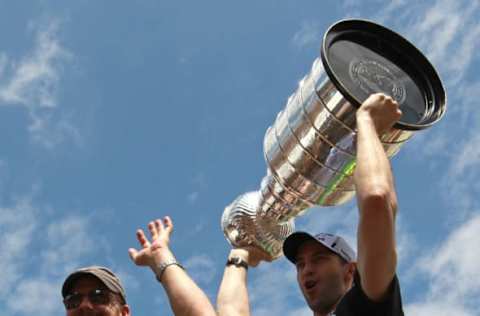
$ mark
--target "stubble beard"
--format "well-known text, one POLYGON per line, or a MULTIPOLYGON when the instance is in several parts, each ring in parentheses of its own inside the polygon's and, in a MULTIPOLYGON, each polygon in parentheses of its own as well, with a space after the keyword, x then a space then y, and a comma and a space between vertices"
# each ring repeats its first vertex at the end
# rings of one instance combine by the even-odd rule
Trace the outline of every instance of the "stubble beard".
POLYGON ((341 276, 336 274, 332 274, 326 278, 324 283, 321 288, 317 290, 318 292, 315 298, 309 299, 305 296, 307 303, 312 311, 317 312, 322 314, 326 314, 332 311, 344 294, 341 276))
POLYGON ((109 306, 108 309, 102 310, 87 310, 77 311, 76 315, 81 316, 121 316, 122 314, 122 310, 120 307, 116 306, 109 306))

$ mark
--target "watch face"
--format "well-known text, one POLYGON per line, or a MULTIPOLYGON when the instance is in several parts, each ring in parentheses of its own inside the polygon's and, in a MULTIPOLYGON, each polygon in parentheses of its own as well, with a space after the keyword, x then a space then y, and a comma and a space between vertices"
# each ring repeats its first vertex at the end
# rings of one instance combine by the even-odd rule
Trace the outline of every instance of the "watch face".
POLYGON ((242 258, 238 257, 231 257, 233 258, 229 258, 227 262, 227 265, 235 265, 237 267, 243 267, 247 269, 248 269, 248 265, 242 258))

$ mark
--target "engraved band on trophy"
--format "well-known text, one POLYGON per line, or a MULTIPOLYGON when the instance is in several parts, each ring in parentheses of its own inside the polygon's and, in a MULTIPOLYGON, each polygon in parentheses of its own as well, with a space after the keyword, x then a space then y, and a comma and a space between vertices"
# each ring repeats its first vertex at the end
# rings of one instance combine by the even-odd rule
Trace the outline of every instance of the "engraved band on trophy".
POLYGON ((294 218, 305 212, 309 207, 317 205, 326 206, 339 205, 351 199, 355 194, 353 175, 356 163, 356 110, 370 94, 380 92, 389 95, 398 102, 403 113, 400 119, 389 132, 380 137, 388 157, 394 156, 405 142, 409 140, 416 131, 430 127, 441 119, 446 110, 446 95, 441 81, 434 68, 424 55, 402 36, 380 25, 364 20, 343 20, 331 26, 324 35, 320 57, 315 60, 310 72, 301 80, 297 89, 289 98, 286 106, 277 116, 273 125, 268 128, 264 140, 264 156, 267 163, 267 174, 261 182, 259 190, 241 195, 225 208, 221 221, 222 228, 227 239, 234 247, 253 246, 264 252, 270 261, 282 255, 282 242, 294 229, 294 218))

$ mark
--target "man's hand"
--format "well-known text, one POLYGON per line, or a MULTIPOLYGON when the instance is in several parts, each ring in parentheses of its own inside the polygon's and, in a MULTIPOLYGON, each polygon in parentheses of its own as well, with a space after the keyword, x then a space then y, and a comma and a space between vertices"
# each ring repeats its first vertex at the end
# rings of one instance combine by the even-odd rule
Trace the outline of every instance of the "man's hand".
POLYGON ((230 256, 228 257, 235 257, 233 256, 239 257, 248 263, 249 266, 254 267, 255 267, 260 264, 261 261, 272 261, 270 260, 269 260, 267 255, 265 254, 260 250, 254 247, 246 247, 244 248, 235 248, 230 251, 230 256))
POLYGON ((402 113, 397 102, 390 97, 382 93, 379 93, 371 95, 363 102, 361 106, 357 111, 356 115, 358 120, 372 120, 378 135, 382 135, 382 134, 390 129, 401 117, 402 113))
POLYGON ((169 247, 170 235, 173 230, 173 224, 171 218, 167 216, 163 219, 163 223, 160 219, 151 222, 147 225, 151 235, 151 241, 148 240, 143 230, 141 229, 137 230, 136 234, 139 242, 142 247, 142 249, 138 251, 133 248, 128 249, 130 257, 135 264, 141 266, 148 266, 153 269, 167 259, 172 257, 169 247))
MULTIPOLYGON (((217 298, 217 310, 219 316, 250 316, 250 308, 247 285, 247 270, 242 268, 237 268, 230 265, 225 267, 223 278, 219 290, 217 298)), ((249 266, 254 267, 258 265, 263 260, 269 261, 268 256, 259 249, 249 246, 251 247, 237 248, 231 249, 229 256, 229 258, 238 257, 244 260, 249 266)))
MULTIPOLYGON (((147 224, 151 235, 151 240, 149 241, 142 229, 137 230, 136 235, 142 249, 138 250, 131 248, 128 250, 130 257, 135 264, 139 266, 149 266, 157 277, 167 294, 174 315, 195 316, 215 316, 217 315, 213 307, 205 293, 200 289, 179 264, 175 262, 175 258, 169 247, 170 237, 173 230, 173 223, 167 215, 163 220, 158 219, 147 224), (161 268, 162 263, 170 262, 168 265, 161 268)), ((153 315, 156 313, 149 313, 153 315)))

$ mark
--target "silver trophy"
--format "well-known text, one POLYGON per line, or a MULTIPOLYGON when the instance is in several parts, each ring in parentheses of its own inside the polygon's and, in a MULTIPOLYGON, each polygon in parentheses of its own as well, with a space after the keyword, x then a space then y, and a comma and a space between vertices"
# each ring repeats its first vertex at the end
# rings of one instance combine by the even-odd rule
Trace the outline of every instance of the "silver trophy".
POLYGON ((365 20, 343 20, 331 26, 324 35, 320 57, 315 60, 310 72, 301 80, 297 89, 289 98, 286 106, 277 116, 273 125, 268 128, 264 140, 264 156, 267 163, 267 173, 261 182, 259 190, 241 195, 225 208, 221 222, 222 228, 227 239, 234 247, 254 247, 263 252, 268 259, 272 260, 282 255, 282 241, 294 230, 294 219, 313 206, 332 206, 344 203, 352 198, 355 193, 353 174, 356 164, 356 110, 370 94, 380 92, 389 95, 399 103, 403 115, 390 131, 380 137, 388 157, 394 156, 416 131, 432 126, 443 116, 446 106, 446 95, 441 81, 434 68, 422 53, 400 35, 380 25, 365 20))

